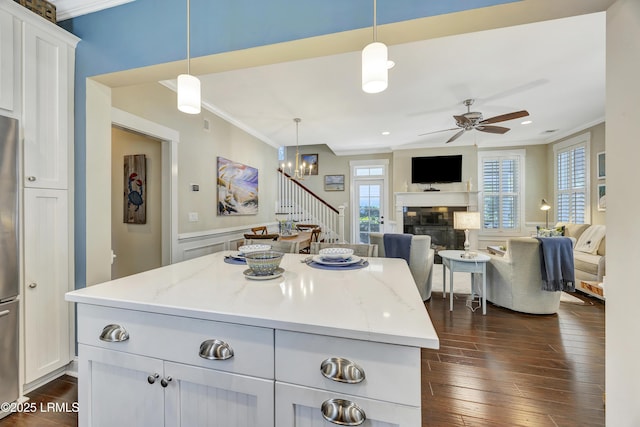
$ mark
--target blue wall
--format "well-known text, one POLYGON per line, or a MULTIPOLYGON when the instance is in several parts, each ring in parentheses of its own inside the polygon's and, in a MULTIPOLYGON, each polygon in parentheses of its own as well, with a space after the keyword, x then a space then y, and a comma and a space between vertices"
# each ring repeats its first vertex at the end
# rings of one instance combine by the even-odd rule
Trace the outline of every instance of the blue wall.
MULTIPOLYGON (((60 25, 82 39, 76 50, 75 93, 75 275, 77 289, 86 285, 86 184, 87 174, 85 162, 86 154, 85 122, 86 78, 107 73, 186 59, 186 0, 137 0, 131 3, 65 21, 60 25)), ((196 57, 368 27, 373 24, 373 1, 366 0, 191 0, 191 56, 196 57)), ((518 0, 379 0, 377 6, 378 25, 512 2, 518 0)))

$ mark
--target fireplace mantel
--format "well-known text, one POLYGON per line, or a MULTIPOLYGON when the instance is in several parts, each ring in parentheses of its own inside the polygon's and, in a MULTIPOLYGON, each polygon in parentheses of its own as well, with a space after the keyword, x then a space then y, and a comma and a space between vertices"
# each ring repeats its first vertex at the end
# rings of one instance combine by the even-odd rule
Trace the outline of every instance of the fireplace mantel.
MULTIPOLYGON (((402 213, 404 207, 424 207, 447 206, 463 206, 467 207, 469 211, 477 211, 478 205, 478 192, 456 191, 425 191, 423 192, 400 192, 394 193, 396 212, 402 213)), ((398 220, 398 214, 395 219, 398 220)))

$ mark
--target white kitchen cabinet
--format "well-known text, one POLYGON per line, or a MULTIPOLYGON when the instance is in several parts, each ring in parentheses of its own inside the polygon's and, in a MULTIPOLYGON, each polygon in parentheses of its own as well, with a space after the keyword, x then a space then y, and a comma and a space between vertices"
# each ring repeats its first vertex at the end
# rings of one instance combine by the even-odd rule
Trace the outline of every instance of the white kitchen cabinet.
POLYGON ((379 401, 351 395, 337 394, 333 392, 288 384, 276 382, 276 415, 275 426, 280 427, 312 427, 336 425, 360 425, 368 427, 413 427, 421 425, 421 411, 420 407, 402 405, 379 401), (334 405, 328 407, 322 405, 334 405))
POLYGON ((27 383, 35 380, 69 363, 71 359, 70 350, 70 338, 71 306, 63 297, 69 289, 70 277, 68 203, 66 190, 25 189, 24 194, 24 303, 25 379, 27 383))
POLYGON ((29 23, 23 23, 24 41, 24 111, 23 122, 25 187, 67 189, 69 184, 69 154, 72 149, 68 115, 72 114, 71 105, 72 82, 68 77, 73 74, 73 49, 64 41, 54 36, 50 32, 29 23))
POLYGON ((20 85, 19 68, 20 58, 19 21, 15 20, 12 14, 4 10, 0 10, 0 110, 5 114, 12 116, 16 113, 20 106, 18 101, 20 96, 19 89, 20 85))
MULTIPOLYGON (((80 412, 79 425, 86 427, 122 425, 139 425, 197 427, 273 427, 274 411, 273 350, 273 330, 196 319, 98 307, 80 306, 78 310, 79 372, 79 405, 88 410, 80 412), (209 339, 215 339, 233 351, 231 358, 217 360, 200 357, 201 345, 209 339), (115 408, 126 408, 115 416, 108 414, 115 408), (265 355, 259 361, 254 358, 255 354, 265 355)), ((222 345, 218 351, 225 353, 222 345)))
POLYGON ((22 203, 18 220, 22 231, 20 262, 23 270, 21 288, 21 310, 23 317, 20 328, 20 341, 25 353, 20 368, 24 373, 24 388, 36 385, 56 370, 70 363, 73 346, 71 340, 73 324, 70 304, 64 301, 64 293, 74 288, 73 267, 73 91, 77 37, 13 1, 1 1, 0 6, 0 114, 18 119, 20 124, 20 159, 22 203))

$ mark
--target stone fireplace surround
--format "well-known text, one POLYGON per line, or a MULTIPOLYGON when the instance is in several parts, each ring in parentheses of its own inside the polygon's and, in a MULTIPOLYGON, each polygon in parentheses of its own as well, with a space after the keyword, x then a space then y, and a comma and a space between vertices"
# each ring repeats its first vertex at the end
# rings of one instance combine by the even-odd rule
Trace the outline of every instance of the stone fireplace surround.
MULTIPOLYGON (((462 249, 462 243, 464 239, 463 231, 453 230, 453 212, 457 210, 478 211, 478 192, 456 191, 425 191, 423 192, 399 192, 394 194, 395 202, 395 211, 396 224, 398 232, 405 232, 413 234, 428 234, 432 236, 432 245, 436 251, 444 246, 448 249, 462 249), (407 216, 407 212, 413 212, 416 216, 407 216)), ((472 249, 478 249, 478 230, 471 230, 469 238, 472 249)))

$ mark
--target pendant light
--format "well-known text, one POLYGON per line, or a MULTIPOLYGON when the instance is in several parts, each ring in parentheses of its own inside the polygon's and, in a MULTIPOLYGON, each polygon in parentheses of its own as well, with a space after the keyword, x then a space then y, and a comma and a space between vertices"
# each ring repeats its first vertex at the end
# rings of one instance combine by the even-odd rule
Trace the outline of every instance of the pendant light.
POLYGON ((373 31, 373 42, 364 47, 362 54, 362 90, 367 93, 378 93, 384 91, 388 85, 388 70, 391 64, 388 60, 388 50, 385 44, 377 41, 377 7, 376 0, 373 1, 374 8, 373 31))
POLYGON ((190 74, 190 0, 187 0, 187 74, 179 74, 177 81, 177 105, 179 110, 188 114, 199 114, 201 110, 201 99, 200 80, 196 77, 190 74))

